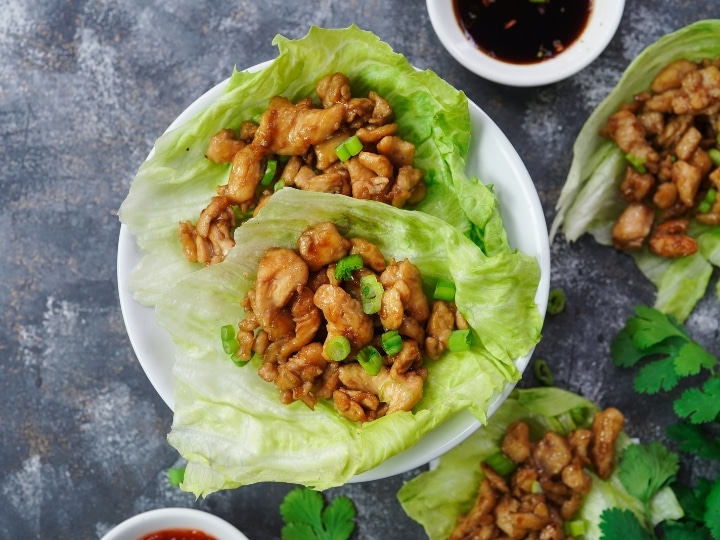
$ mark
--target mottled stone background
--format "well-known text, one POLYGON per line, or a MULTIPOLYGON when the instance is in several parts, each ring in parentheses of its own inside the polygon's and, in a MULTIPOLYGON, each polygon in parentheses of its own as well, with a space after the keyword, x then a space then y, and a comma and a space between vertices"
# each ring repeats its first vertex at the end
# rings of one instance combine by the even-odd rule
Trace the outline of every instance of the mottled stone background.
MULTIPOLYGON (((270 41, 277 32, 298 39, 312 26, 342 27, 355 23, 376 33, 420 68, 431 68, 481 106, 507 134, 530 170, 549 221, 571 160, 571 144, 588 114, 615 84, 626 65, 648 44, 664 34, 696 20, 720 16, 717 0, 628 0, 620 30, 604 54, 588 68, 564 82, 536 89, 511 89, 482 80, 455 62, 436 39, 422 0, 211 1, 3 0, 0 10, 0 419, 0 539, 95 539, 131 515, 161 506, 193 506, 221 515, 254 539, 280 538, 279 505, 289 486, 277 484, 256 485, 198 500, 167 485, 166 469, 180 463, 177 453, 165 441, 173 415, 153 389, 137 361, 125 331, 117 295, 116 260, 119 225, 116 213, 136 170, 147 155, 156 137, 198 96, 230 75, 234 65, 243 68, 276 56, 270 41)), ((605 405, 617 405, 627 413, 631 433, 646 439, 663 437, 662 425, 673 418, 667 398, 637 398, 628 375, 615 370, 609 361, 609 343, 637 303, 652 304, 654 292, 628 258, 585 239, 571 246, 558 239, 552 247, 552 286, 563 288, 569 297, 565 313, 548 319, 536 356, 549 359, 559 384, 605 405)), ((423 538, 422 530, 404 515, 394 495, 419 469, 394 478, 330 490, 329 495, 348 494, 358 507, 357 539, 423 538)), ((718 355, 718 299, 709 294, 686 323, 692 335, 718 355)), ((706 463, 685 463, 684 474, 708 474, 706 463)), ((529 374, 523 385, 535 383, 529 374)))

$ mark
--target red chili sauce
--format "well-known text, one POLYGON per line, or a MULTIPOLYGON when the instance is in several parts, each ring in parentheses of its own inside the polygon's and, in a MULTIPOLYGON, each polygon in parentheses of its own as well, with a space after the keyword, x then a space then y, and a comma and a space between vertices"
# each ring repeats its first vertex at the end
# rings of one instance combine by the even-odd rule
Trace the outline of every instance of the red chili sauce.
POLYGON ((141 537, 137 540, 217 540, 216 538, 196 529, 166 529, 154 532, 141 537))
POLYGON ((585 28, 592 8, 593 0, 452 0, 456 18, 465 35, 478 49, 499 60, 517 64, 526 64, 537 63, 560 54, 580 36, 585 28))

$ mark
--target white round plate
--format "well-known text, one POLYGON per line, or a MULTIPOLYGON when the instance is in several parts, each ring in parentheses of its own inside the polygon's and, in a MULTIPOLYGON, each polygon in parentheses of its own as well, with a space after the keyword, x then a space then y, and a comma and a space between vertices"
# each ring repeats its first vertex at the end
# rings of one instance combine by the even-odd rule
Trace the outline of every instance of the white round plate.
POLYGON ((615 33, 622 17, 625 0, 592 0, 593 6, 585 28, 581 35, 560 54, 552 58, 534 64, 514 64, 498 60, 481 51, 467 38, 456 17, 452 0, 426 0, 429 17, 434 30, 446 50, 462 65, 479 76, 495 82, 511 86, 524 87, 539 86, 557 82, 573 75, 583 69, 598 57, 608 45, 615 33))
POLYGON ((164 530, 181 529, 195 529, 220 540, 248 540, 248 538, 228 522, 212 514, 199 510, 187 508, 164 508, 149 511, 136 515, 122 522, 108 532, 100 540, 137 540, 146 535, 164 530))
MULTIPOLYGON (((549 290, 550 270, 549 244, 547 226, 537 192, 526 168, 512 145, 496 124, 475 103, 469 102, 472 128, 472 137, 466 167, 468 176, 476 176, 486 184, 492 184, 500 202, 500 210, 511 247, 538 259, 541 276, 535 300, 541 313, 545 314, 549 290)), ((134 350, 151 383, 168 406, 173 409, 173 367, 175 355, 174 346, 169 336, 156 322, 153 309, 141 305, 134 300, 126 285, 130 272, 141 260, 142 254, 130 232, 122 224, 119 237, 117 266, 120 303, 125 324, 134 350)), ((399 474, 423 465, 459 444, 480 426, 480 422, 467 411, 462 411, 427 434, 413 447, 387 460, 376 467, 352 478, 355 482, 375 480, 399 474)), ((199 113, 221 94, 228 81, 224 81, 205 93, 178 117, 168 129, 172 129, 199 113)), ((489 412, 494 412, 515 385, 509 385, 492 400, 489 412)), ((533 351, 516 361, 519 370, 524 372, 533 351)), ((249 69, 261 69, 265 63, 249 69)))

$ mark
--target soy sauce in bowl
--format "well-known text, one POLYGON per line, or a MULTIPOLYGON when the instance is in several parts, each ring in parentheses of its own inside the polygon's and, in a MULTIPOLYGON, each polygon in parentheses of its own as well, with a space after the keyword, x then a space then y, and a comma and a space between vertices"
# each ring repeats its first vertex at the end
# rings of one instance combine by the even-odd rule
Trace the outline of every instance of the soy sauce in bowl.
POLYGON ((497 60, 517 64, 529 64, 541 62, 559 55, 581 35, 587 24, 592 8, 593 0, 452 0, 455 16, 466 37, 479 49, 497 60))

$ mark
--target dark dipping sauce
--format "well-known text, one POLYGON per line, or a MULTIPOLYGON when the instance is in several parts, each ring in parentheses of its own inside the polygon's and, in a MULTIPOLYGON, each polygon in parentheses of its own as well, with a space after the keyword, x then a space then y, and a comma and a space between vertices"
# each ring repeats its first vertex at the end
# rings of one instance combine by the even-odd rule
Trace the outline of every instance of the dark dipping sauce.
POLYGON ((196 529, 164 529, 143 536, 137 540, 217 540, 216 538, 196 529))
POLYGON ((518 64, 538 63, 558 55, 576 40, 586 27, 592 7, 592 0, 546 0, 541 2, 536 0, 453 0, 453 6, 456 18, 467 37, 482 51, 498 60, 518 64))

